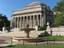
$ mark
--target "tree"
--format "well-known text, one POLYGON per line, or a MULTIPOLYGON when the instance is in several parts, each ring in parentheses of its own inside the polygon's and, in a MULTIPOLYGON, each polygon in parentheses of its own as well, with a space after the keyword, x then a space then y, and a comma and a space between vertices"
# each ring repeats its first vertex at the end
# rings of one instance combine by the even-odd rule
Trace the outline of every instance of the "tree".
POLYGON ((57 3, 57 5, 53 8, 55 12, 56 11, 60 11, 60 12, 64 11, 64 0, 61 0, 61 1, 57 3))
POLYGON ((56 16, 54 18, 54 24, 56 27, 61 26, 63 17, 62 16, 61 14, 56 14, 56 16))
POLYGON ((10 24, 10 22, 7 18, 6 15, 0 14, 0 30, 2 30, 2 27, 5 26, 7 28, 9 28, 10 24))
POLYGON ((60 0, 62 1, 59 1, 55 7, 53 9, 56 13, 55 17, 53 18, 55 19, 54 22, 55 26, 64 26, 64 0, 60 0))

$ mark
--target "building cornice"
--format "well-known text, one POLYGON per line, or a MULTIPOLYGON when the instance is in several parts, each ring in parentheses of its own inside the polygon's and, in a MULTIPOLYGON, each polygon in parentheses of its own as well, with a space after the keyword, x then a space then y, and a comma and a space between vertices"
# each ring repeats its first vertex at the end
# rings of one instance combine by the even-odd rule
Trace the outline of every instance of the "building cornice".
POLYGON ((31 12, 23 13, 13 14, 12 16, 22 15, 27 14, 38 13, 43 11, 34 11, 36 12, 31 12))

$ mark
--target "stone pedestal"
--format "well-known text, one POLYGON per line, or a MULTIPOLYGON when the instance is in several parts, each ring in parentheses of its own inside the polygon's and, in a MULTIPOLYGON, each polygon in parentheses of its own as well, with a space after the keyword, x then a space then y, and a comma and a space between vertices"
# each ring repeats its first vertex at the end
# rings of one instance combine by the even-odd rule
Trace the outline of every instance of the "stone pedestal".
POLYGON ((2 32, 8 32, 4 26, 2 29, 2 32))
POLYGON ((38 31, 38 26, 35 26, 35 30, 38 31))

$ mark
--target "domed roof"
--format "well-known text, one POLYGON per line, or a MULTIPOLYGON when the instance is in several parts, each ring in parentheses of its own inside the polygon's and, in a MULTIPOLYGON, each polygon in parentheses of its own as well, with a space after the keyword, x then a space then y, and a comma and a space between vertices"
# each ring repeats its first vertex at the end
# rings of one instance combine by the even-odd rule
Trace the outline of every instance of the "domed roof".
POLYGON ((29 6, 38 5, 42 5, 40 4, 44 5, 46 5, 39 1, 35 2, 33 2, 25 6, 29 6))

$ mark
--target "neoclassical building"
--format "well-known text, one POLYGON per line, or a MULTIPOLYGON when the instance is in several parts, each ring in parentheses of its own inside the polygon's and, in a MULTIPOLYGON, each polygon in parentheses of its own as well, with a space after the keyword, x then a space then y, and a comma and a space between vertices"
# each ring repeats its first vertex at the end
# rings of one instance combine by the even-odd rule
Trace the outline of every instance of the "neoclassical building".
POLYGON ((28 26, 32 28, 36 26, 36 25, 39 26, 43 27, 43 26, 46 22, 46 10, 48 10, 46 5, 39 2, 33 2, 31 3, 26 5, 24 8, 20 9, 17 10, 12 13, 11 26, 13 27, 20 28, 24 28, 28 25, 26 24, 30 25, 28 26))

